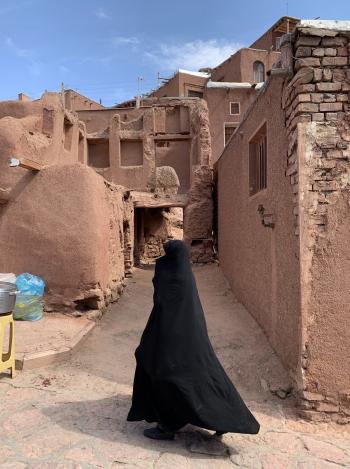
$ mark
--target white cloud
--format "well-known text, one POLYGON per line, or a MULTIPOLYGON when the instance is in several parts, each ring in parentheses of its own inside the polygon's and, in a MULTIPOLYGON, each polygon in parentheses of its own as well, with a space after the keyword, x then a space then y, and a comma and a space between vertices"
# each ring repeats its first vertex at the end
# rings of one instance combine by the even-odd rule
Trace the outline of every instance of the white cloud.
POLYGON ((150 52, 146 52, 146 57, 159 65, 164 70, 176 70, 180 68, 192 70, 197 70, 203 67, 215 67, 243 46, 237 42, 221 41, 214 39, 205 41, 203 40, 197 40, 180 44, 161 44, 158 50, 150 52))
POLYGON ((14 55, 24 60, 27 64, 28 69, 30 74, 38 77, 41 73, 41 64, 32 58, 33 54, 32 50, 22 48, 15 44, 15 43, 11 37, 7 36, 5 39, 5 44, 14 55))
POLYGON ((5 36, 5 43, 12 52, 19 57, 23 57, 27 58, 31 55, 31 51, 30 50, 18 47, 14 42, 12 38, 7 36, 6 38, 5 36))
POLYGON ((59 65, 59 69, 60 73, 65 74, 69 73, 70 72, 69 68, 64 65, 59 65))
POLYGON ((27 1, 15 4, 14 3, 10 4, 9 3, 5 6, 1 6, 0 9, 0 16, 5 15, 11 12, 16 10, 21 9, 27 6, 30 6, 37 2, 37 0, 29 0, 27 1))
POLYGON ((109 16, 106 12, 101 6, 95 13, 95 16, 96 14, 97 18, 102 19, 108 19, 109 17, 109 16))
POLYGON ((134 45, 134 46, 140 43, 139 39, 135 37, 121 37, 120 36, 112 38, 112 45, 118 47, 116 46, 123 45, 134 45))

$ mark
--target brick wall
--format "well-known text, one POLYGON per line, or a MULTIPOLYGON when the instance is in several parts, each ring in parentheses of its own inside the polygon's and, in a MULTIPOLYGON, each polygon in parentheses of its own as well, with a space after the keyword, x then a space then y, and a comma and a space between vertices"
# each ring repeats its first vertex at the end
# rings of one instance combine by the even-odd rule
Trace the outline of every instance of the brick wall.
POLYGON ((350 217, 349 204, 350 111, 349 102, 350 80, 349 55, 350 33, 328 29, 316 29, 299 27, 294 34, 285 40, 284 66, 291 70, 291 78, 285 82, 282 98, 289 144, 287 152, 288 162, 286 174, 293 188, 294 202, 295 235, 299 238, 300 248, 302 340, 298 381, 300 393, 300 402, 304 417, 313 417, 316 411, 323 413, 323 418, 336 420, 342 423, 350 421, 350 398, 349 389, 350 361, 346 352, 350 344, 350 334, 346 325, 350 315, 348 295, 350 276, 347 259, 349 255, 346 239, 350 217))

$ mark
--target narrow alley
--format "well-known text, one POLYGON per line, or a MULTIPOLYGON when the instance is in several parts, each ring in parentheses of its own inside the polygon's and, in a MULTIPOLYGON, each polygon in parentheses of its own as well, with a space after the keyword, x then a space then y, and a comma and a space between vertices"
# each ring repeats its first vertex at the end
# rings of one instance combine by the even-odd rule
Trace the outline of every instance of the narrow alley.
POLYGON ((200 294, 207 319, 209 334, 220 360, 247 403, 261 424, 261 432, 256 436, 225 434, 222 442, 209 437, 209 432, 187 426, 178 434, 173 442, 157 442, 145 439, 141 433, 147 423, 127 423, 125 419, 131 402, 132 382, 135 363, 133 353, 152 306, 152 267, 136 270, 119 302, 112 305, 98 325, 69 362, 50 367, 22 372, 13 381, 3 373, 0 378, 0 429, 2 437, 0 448, 0 469, 37 469, 147 468, 192 469, 240 467, 259 469, 318 469, 350 467, 349 427, 323 423, 308 423, 295 415, 293 398, 289 394, 288 378, 260 328, 241 304, 236 301, 216 264, 194 267, 200 294))

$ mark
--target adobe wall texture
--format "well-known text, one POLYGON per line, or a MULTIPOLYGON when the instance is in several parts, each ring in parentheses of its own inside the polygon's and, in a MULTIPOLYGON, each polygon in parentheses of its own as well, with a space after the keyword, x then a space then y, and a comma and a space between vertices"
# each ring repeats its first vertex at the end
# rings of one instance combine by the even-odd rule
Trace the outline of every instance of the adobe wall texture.
POLYGON ((172 77, 159 88, 151 93, 149 97, 160 97, 158 98, 167 97, 179 97, 180 95, 179 73, 177 73, 172 77))
POLYGON ((91 110, 104 109, 103 105, 93 100, 88 98, 73 90, 66 90, 64 93, 65 104, 65 108, 72 111, 87 109, 85 110, 91 110))
POLYGON ((299 26, 295 34, 284 44, 284 65, 293 71, 293 77, 286 85, 283 96, 283 102, 286 112, 289 141, 287 173, 296 196, 294 200, 295 222, 295 233, 300 239, 300 262, 302 297, 301 310, 301 349, 299 355, 298 381, 304 416, 312 418, 315 411, 323 412, 325 419, 334 419, 343 423, 350 420, 350 360, 348 351, 350 340, 349 280, 350 276, 348 235, 350 226, 349 190, 349 166, 350 122, 349 102, 350 80, 349 55, 349 34, 332 29, 315 29, 299 26), (292 56, 298 58, 294 63, 289 60, 292 56))
POLYGON ((93 167, 107 179, 134 190, 145 191, 155 190, 156 179, 155 175, 156 167, 163 166, 173 166, 180 180, 179 193, 184 193, 189 190, 192 180, 192 166, 210 165, 208 151, 202 143, 201 135, 207 131, 207 108, 205 102, 198 99, 155 99, 147 99, 147 105, 139 109, 126 110, 118 109, 103 111, 83 111, 78 113, 80 119, 84 120, 88 132, 87 137, 89 145, 109 143, 108 154, 103 156, 101 150, 101 162, 95 160, 88 160, 88 164, 93 167))
POLYGON ((203 91, 207 78, 189 74, 179 72, 167 82, 153 92, 148 96, 153 97, 187 97, 189 90, 199 91, 203 91))
POLYGON ((64 110, 59 96, 55 94, 45 94, 42 99, 36 101, 0 103, 0 188, 8 193, 8 200, 0 205, 0 261, 1 271, 19 273, 28 271, 43 276, 47 286, 45 304, 47 310, 73 309, 77 306, 93 309, 101 308, 110 301, 117 298, 123 286, 123 278, 131 269, 127 257, 132 259, 133 237, 128 237, 127 220, 129 231, 133 232, 133 204, 128 198, 124 199, 125 188, 105 184, 102 177, 83 162, 87 160, 85 126, 74 113, 64 110), (20 168, 9 168, 10 157, 27 158, 43 165, 43 170, 35 172, 20 168), (126 251, 124 263, 123 249, 126 251))
POLYGON ((255 98, 257 93, 253 88, 236 89, 214 88, 206 88, 204 96, 207 102, 209 111, 210 131, 211 135, 212 157, 213 161, 215 162, 221 154, 225 145, 225 123, 229 123, 238 125, 244 115, 255 98), (236 115, 230 115, 230 102, 239 102, 240 106, 240 113, 236 115))
POLYGON ((63 109, 60 98, 56 93, 45 93, 40 100, 27 102, 17 101, 4 101, 0 103, 0 187, 11 189, 27 174, 27 170, 19 168, 15 171, 8 168, 9 159, 13 157, 22 158, 31 158, 44 165, 49 164, 65 164, 78 161, 79 137, 85 133, 84 124, 79 122, 77 116, 63 109))
POLYGON ((284 123, 284 114, 281 108, 281 93, 284 79, 274 78, 266 88, 262 90, 252 108, 224 151, 216 166, 218 177, 218 235, 220 264, 239 301, 243 303, 257 320, 266 333, 271 343, 285 365, 290 370, 296 370, 298 361, 300 294, 299 282, 298 241, 294 235, 293 192, 288 180, 285 176, 287 139, 284 123), (251 197, 249 193, 249 141, 265 122, 267 130, 267 153, 268 157, 267 178, 267 189, 262 191, 251 197), (263 205, 267 213, 272 214, 275 222, 274 229, 264 226, 258 211, 259 205, 263 205))
POLYGON ((265 66, 265 72, 270 71, 274 63, 278 61, 280 54, 279 52, 266 50, 262 50, 250 48, 242 48, 228 59, 214 69, 211 76, 211 81, 236 82, 245 82, 254 83, 253 65, 255 61, 261 61, 265 66))
POLYGON ((108 296, 119 289, 124 277, 124 261, 122 252, 123 230, 123 214, 122 191, 113 194, 113 199, 100 176, 86 166, 76 163, 68 165, 51 166, 35 174, 29 173, 16 188, 16 193, 0 214, 0 266, 6 271, 19 273, 28 271, 43 276, 47 286, 45 301, 47 310, 58 310, 66 307, 70 310, 75 308, 75 301, 84 302, 93 309, 98 309, 104 302, 109 300, 108 296))
POLYGON ((160 227, 148 220, 145 249, 146 257, 160 253, 161 242, 170 236, 182 237, 182 210, 186 223, 186 240, 191 249, 195 237, 194 260, 212 260, 211 197, 211 149, 208 114, 205 102, 198 99, 148 100, 148 107, 136 109, 85 110, 78 114, 64 109, 59 94, 46 94, 38 101, 0 102, 0 263, 2 271, 12 271, 17 274, 28 271, 42 276, 47 284, 45 307, 47 311, 102 309, 121 294, 124 276, 131 276, 134 263, 134 208, 138 201, 133 194, 137 188, 151 199, 152 210, 158 211, 160 227), (11 157, 26 158, 42 165, 42 170, 35 172, 20 168, 9 168, 9 161, 11 157), (168 168, 174 172, 176 183, 173 188, 170 182, 159 176, 168 168), (203 190, 196 182, 204 178, 203 190), (87 122, 79 119, 80 114, 87 122), (204 205, 208 202, 209 211, 204 205))
MULTIPOLYGON (((203 173, 206 189, 204 199, 212 210, 211 194, 212 186, 212 153, 209 118, 206 102, 197 98, 151 98, 143 100, 144 106, 138 109, 111 109, 107 111, 86 111, 78 112, 79 118, 84 120, 87 130, 88 153, 87 163, 108 180, 134 191, 155 194, 160 191, 157 185, 157 169, 163 167, 173 167, 179 180, 178 194, 184 196, 191 194, 187 199, 184 215, 185 238, 194 253, 193 259, 204 261, 209 259, 209 250, 213 258, 212 239, 212 214, 206 210, 198 212, 196 196, 198 178, 203 173), (197 233, 194 220, 207 228, 197 233), (208 186, 208 173, 211 179, 209 190, 208 186)), ((156 209, 157 203, 154 199, 151 206, 156 209)), ((160 203, 165 207, 163 198, 160 203)), ((154 244, 159 245, 159 238, 154 244)), ((168 195, 170 207, 171 196, 168 195)))
POLYGON ((219 252, 221 265, 239 299, 247 306, 265 330, 269 339, 293 377, 302 415, 306 418, 349 422, 350 410, 350 362, 347 350, 350 343, 350 333, 347 325, 350 318, 348 281, 350 277, 348 235, 350 226, 349 181, 350 110, 349 105, 350 78, 349 55, 349 32, 336 31, 336 25, 330 23, 324 27, 312 28, 301 23, 293 34, 285 37, 281 52, 281 69, 272 70, 272 76, 238 129, 216 166, 218 173, 219 233, 219 252), (268 158, 267 189, 249 198, 248 191, 248 141, 265 118, 266 119, 268 158), (257 203, 262 204, 276 221, 272 231, 259 225, 255 213, 257 203), (269 234, 262 237, 262 230, 267 230, 269 234))

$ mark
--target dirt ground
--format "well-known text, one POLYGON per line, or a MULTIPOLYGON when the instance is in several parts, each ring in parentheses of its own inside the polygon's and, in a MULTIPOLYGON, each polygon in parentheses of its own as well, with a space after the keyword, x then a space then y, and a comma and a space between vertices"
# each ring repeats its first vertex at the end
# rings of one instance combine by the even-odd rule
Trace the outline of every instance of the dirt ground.
POLYGON ((157 442, 143 438, 142 431, 148 425, 144 423, 127 423, 125 419, 131 402, 132 383, 135 363, 133 355, 152 305, 152 268, 139 269, 129 281, 125 294, 106 314, 69 363, 19 373, 14 381, 4 374, 0 376, 0 468, 76 469, 108 468, 203 469, 208 468, 219 469, 241 467, 256 469, 318 469, 350 467, 350 426, 339 426, 322 423, 314 424, 299 420, 295 414, 293 398, 288 396, 289 380, 261 330, 242 305, 237 302, 228 287, 217 265, 194 268, 208 324, 209 333, 220 360, 250 408, 261 423, 261 432, 256 436, 229 434, 224 436, 222 443, 210 436, 208 432, 191 427, 184 428, 172 442, 157 442), (283 397, 272 394, 271 390, 283 397))

